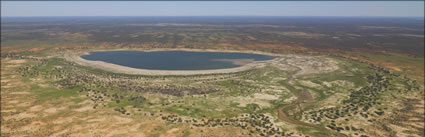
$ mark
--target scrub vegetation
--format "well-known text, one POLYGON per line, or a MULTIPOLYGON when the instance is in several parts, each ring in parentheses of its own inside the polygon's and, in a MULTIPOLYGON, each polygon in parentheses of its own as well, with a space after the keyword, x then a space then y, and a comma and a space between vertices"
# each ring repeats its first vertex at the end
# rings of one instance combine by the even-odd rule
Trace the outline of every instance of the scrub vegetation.
MULTIPOLYGON (((263 24, 249 18, 240 18, 248 23, 232 23, 231 19, 223 17, 222 22, 218 23, 212 19, 196 20, 190 24, 177 20, 169 21, 167 17, 162 19, 138 20, 123 19, 121 23, 113 22, 105 23, 87 20, 88 24, 73 23, 62 25, 56 24, 42 25, 37 22, 17 23, 11 19, 2 26, 1 87, 1 136, 127 136, 180 136, 187 137, 210 136, 283 136, 335 137, 348 136, 358 137, 403 136, 424 136, 424 99, 423 72, 418 72, 423 66, 423 52, 411 49, 399 48, 402 43, 412 48, 423 49, 423 40, 418 39, 417 29, 424 26, 412 25, 416 22, 384 28, 377 28, 372 26, 377 19, 361 25, 354 23, 334 22, 345 27, 344 31, 333 30, 338 28, 310 24, 294 25, 297 19, 287 21, 276 19, 274 24, 263 24), (123 49, 171 49, 210 49, 248 51, 260 51, 281 55, 274 59, 267 61, 260 66, 237 72, 190 75, 135 75, 112 72, 85 66, 66 60, 65 53, 74 52, 88 52, 94 50, 123 49), (372 48, 354 46, 366 41, 372 48), (371 37, 376 33, 384 33, 389 36, 375 37, 371 37), (88 25, 96 22, 100 25, 88 25), (408 33, 412 35, 398 35, 408 33)), ((322 19, 319 23, 328 24, 330 19, 322 19)), ((395 24, 385 24, 382 18, 381 23, 385 26, 390 26, 395 24)))

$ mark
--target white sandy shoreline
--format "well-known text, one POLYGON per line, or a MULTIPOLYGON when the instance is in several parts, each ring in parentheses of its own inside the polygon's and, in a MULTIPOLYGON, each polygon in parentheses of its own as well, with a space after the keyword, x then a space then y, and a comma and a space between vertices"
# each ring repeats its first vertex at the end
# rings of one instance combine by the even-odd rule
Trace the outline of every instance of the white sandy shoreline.
POLYGON ((257 51, 245 50, 247 51, 231 50, 224 50, 206 49, 196 49, 178 48, 172 48, 174 49, 167 48, 163 48, 145 49, 129 49, 122 48, 118 49, 100 49, 87 51, 81 53, 90 54, 88 53, 93 52, 112 51, 142 51, 146 52, 161 51, 185 51, 204 52, 218 52, 237 53, 243 53, 258 54, 270 56, 283 56, 282 54, 278 54, 265 52, 257 51))
POLYGON ((155 49, 151 50, 139 49, 115 49, 113 50, 94 50, 83 52, 72 53, 68 53, 64 54, 64 58, 69 61, 74 62, 80 65, 86 66, 112 72, 119 73, 129 74, 144 75, 191 75, 204 74, 227 73, 231 73, 243 71, 248 70, 253 68, 262 67, 268 62, 279 58, 276 58, 271 60, 261 61, 255 61, 251 63, 246 64, 239 67, 223 69, 199 70, 156 70, 140 69, 128 67, 101 61, 92 61, 81 58, 82 55, 87 55, 91 52, 106 51, 137 51, 151 52, 152 51, 184 51, 207 52, 224 52, 245 53, 260 54, 264 55, 273 56, 281 56, 283 55, 260 52, 252 51, 244 51, 222 50, 209 50, 187 49, 155 49))

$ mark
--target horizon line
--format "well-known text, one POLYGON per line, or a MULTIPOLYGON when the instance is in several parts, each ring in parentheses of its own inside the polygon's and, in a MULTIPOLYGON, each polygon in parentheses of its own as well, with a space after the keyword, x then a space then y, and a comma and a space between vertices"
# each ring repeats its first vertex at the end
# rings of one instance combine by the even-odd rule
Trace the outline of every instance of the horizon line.
POLYGON ((125 16, 127 15, 121 16, 111 16, 107 15, 91 16, 70 16, 64 15, 66 16, 0 16, 1 17, 413 17, 411 18, 419 17, 423 18, 424 16, 317 16, 311 15, 313 16, 299 15, 286 15, 282 16, 266 15, 176 15, 166 16, 162 15, 144 16, 125 16))

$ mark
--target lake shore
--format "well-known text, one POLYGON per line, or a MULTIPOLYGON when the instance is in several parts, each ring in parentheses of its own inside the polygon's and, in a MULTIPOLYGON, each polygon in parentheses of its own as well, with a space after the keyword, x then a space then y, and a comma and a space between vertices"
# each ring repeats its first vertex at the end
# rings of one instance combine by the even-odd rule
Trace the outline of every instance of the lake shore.
POLYGON ((276 58, 271 60, 261 61, 255 61, 233 68, 221 69, 199 70, 153 70, 133 68, 119 65, 105 62, 101 61, 95 61, 87 60, 80 57, 83 55, 87 55, 91 52, 106 51, 121 51, 125 50, 138 51, 150 52, 155 51, 183 51, 206 52, 225 52, 246 53, 259 54, 271 56, 283 56, 279 54, 275 54, 253 51, 245 51, 223 50, 209 50, 187 49, 129 49, 114 49, 112 50, 94 50, 82 52, 71 53, 67 53, 63 56, 66 60, 85 66, 103 70, 112 72, 117 73, 131 74, 138 75, 190 75, 207 74, 230 73, 238 72, 265 66, 267 62, 278 59, 276 58))

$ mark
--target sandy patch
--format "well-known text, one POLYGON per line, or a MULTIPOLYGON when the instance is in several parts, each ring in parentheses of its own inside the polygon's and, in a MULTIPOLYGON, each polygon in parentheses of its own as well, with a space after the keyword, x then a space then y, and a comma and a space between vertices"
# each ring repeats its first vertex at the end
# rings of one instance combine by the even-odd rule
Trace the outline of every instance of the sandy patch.
POLYGON ((354 87, 354 83, 343 80, 335 80, 337 81, 326 82, 326 81, 322 83, 326 86, 329 87, 336 87, 334 86, 340 87, 344 87, 349 88, 354 87))
POLYGON ((72 111, 82 112, 92 110, 92 106, 84 106, 86 107, 77 108, 79 109, 75 109, 72 111))
POLYGON ((169 130, 168 129, 167 133, 171 133, 175 132, 179 130, 179 128, 174 128, 169 130))
POLYGON ((255 93, 254 96, 255 99, 268 100, 275 100, 279 99, 279 96, 272 95, 268 94, 265 94, 255 93))
POLYGON ((120 136, 119 134, 129 134, 128 131, 129 130, 123 129, 117 129, 115 130, 110 130, 109 129, 108 134, 104 135, 107 137, 111 137, 120 136))
POLYGON ((310 81, 299 80, 298 82, 302 85, 312 88, 322 89, 321 88, 323 87, 321 85, 314 83, 310 81))
POLYGON ((2 109, 1 112, 5 113, 12 112, 16 112, 18 110, 14 109, 7 109, 9 110, 2 109))
POLYGON ((37 105, 32 107, 29 109, 29 110, 33 112, 35 111, 39 111, 43 108, 42 107, 41 105, 37 105))
POLYGON ((213 61, 217 61, 230 62, 233 64, 236 65, 243 65, 251 63, 255 61, 254 59, 217 59, 213 61))
POLYGON ((133 121, 132 119, 121 117, 117 116, 113 116, 114 119, 118 121, 120 122, 118 123, 124 124, 125 123, 129 123, 133 121))
POLYGON ((138 131, 139 128, 141 124, 137 124, 135 125, 130 128, 129 127, 129 131, 133 131, 134 132, 138 131))
POLYGON ((101 122, 106 120, 106 118, 104 117, 99 118, 91 119, 87 120, 87 122, 101 122))
POLYGON ((16 130, 18 131, 22 131, 20 132, 24 131, 29 132, 31 131, 35 131, 36 129, 35 130, 33 126, 21 126, 23 127, 20 127, 16 130))
POLYGON ((20 102, 17 100, 10 100, 12 101, 7 101, 6 104, 16 104, 20 102))
MULTIPOLYGON (((61 133, 62 134, 64 134, 69 131, 69 129, 65 129, 61 131, 53 134, 52 133, 51 137, 56 137, 61 136, 61 133)), ((62 136, 63 136, 65 135, 62 135, 62 136)))
POLYGON ((238 107, 245 107, 249 104, 250 104, 254 103, 258 105, 262 108, 266 108, 271 106, 270 102, 268 101, 275 100, 279 99, 279 96, 267 94, 256 93, 251 97, 233 97, 229 100, 232 100, 237 103, 239 103, 238 107))
POLYGON ((32 113, 28 113, 24 112, 22 113, 18 113, 20 114, 9 116, 3 118, 6 120, 14 119, 16 120, 20 120, 26 118, 32 118, 38 116, 32 113))
POLYGON ((399 67, 388 65, 386 67, 392 70, 398 71, 402 71, 403 70, 399 67))
POLYGON ((1 81, 1 83, 6 83, 10 81, 11 80, 6 80, 2 78, 1 81))
POLYGON ((25 60, 9 60, 3 63, 8 63, 19 64, 24 63, 27 61, 25 60))
POLYGON ((292 102, 296 100, 297 99, 299 99, 295 96, 293 96, 289 98, 284 100, 284 102, 292 102))
POLYGON ((23 102, 25 103, 21 103, 16 106, 20 107, 27 107, 31 105, 33 105, 29 102, 23 102))
POLYGON ((31 94, 28 92, 23 91, 21 92, 12 92, 8 94, 17 95, 22 95, 31 94))
POLYGON ((12 84, 8 84, 0 87, 2 88, 0 89, 6 89, 14 87, 16 87, 11 85, 12 84))
POLYGON ((74 117, 68 117, 66 118, 58 118, 58 119, 53 121, 54 124, 58 124, 71 123, 73 121, 74 117))
POLYGON ((57 109, 55 108, 51 108, 44 110, 44 112, 49 113, 53 113, 57 112, 57 109))
MULTIPOLYGON (((90 100, 86 100, 77 104, 80 105, 89 104, 90 102, 90 100)), ((84 97, 83 95, 82 97, 84 97)))
POLYGON ((45 88, 50 86, 47 84, 38 84, 39 86, 45 88))
POLYGON ((238 97, 233 99, 234 102, 239 103, 238 107, 245 107, 249 104, 250 104, 254 103, 259 105, 262 108, 267 108, 271 106, 271 104, 267 101, 261 100, 257 100, 253 98, 249 97, 238 97))

